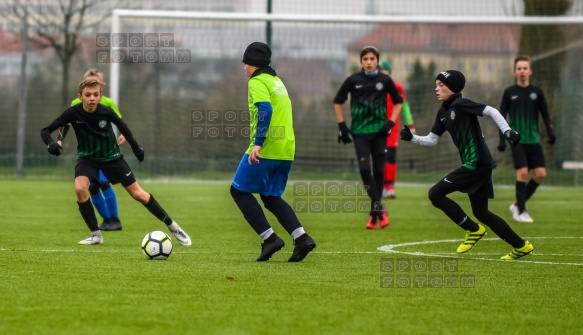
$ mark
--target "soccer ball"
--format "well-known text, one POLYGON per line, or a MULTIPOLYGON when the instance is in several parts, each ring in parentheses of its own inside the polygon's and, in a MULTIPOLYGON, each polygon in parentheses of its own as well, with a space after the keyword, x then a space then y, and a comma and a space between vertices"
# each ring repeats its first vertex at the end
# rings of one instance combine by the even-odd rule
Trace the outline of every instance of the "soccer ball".
POLYGON ((171 238, 165 233, 161 231, 154 231, 147 234, 142 241, 141 248, 146 258, 156 260, 163 260, 167 259, 170 255, 172 251, 173 247, 171 238))

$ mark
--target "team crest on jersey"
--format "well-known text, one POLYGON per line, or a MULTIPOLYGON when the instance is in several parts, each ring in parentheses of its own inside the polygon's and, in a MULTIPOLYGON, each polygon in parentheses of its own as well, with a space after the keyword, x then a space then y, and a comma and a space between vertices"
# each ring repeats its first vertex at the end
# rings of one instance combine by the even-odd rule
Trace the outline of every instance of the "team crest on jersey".
POLYGON ((100 120, 98 124, 100 128, 105 128, 107 125, 107 121, 103 120, 100 120))
POLYGON ((456 115, 454 110, 453 109, 450 113, 450 119, 453 120, 455 119, 456 115))
POLYGON ((376 85, 376 89, 380 91, 384 88, 384 85, 380 82, 379 81, 376 85))
POLYGON ((537 94, 534 92, 533 91, 530 95, 531 100, 536 100, 537 98, 537 94))

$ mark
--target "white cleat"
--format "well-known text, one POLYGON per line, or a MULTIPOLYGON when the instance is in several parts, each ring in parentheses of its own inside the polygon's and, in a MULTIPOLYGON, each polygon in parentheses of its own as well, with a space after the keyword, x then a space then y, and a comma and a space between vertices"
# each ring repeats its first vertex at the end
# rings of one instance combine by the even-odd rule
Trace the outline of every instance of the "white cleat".
POLYGON ((512 214, 513 219, 518 222, 521 222, 520 217, 520 215, 518 207, 514 204, 514 203, 510 205, 509 209, 512 214))
POLYGON ((529 223, 533 223, 534 221, 526 211, 519 215, 519 221, 517 222, 529 223))
POLYGON ((383 199, 384 198, 394 199, 396 197, 395 192, 393 189, 384 189, 382 195, 383 199))
POLYGON ((180 228, 179 229, 175 231, 171 231, 171 232, 179 242, 181 245, 186 246, 191 246, 192 244, 190 237, 180 228))
POLYGON ((92 245, 103 244, 104 241, 102 235, 92 235, 80 241, 79 242, 80 245, 92 245))

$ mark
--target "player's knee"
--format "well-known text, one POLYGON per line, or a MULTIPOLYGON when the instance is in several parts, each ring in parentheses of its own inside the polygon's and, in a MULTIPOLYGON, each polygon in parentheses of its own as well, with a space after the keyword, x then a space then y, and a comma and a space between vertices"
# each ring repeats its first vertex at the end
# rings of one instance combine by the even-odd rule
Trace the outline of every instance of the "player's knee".
POLYGON ((442 192, 440 192, 437 186, 438 185, 434 185, 428 192, 428 197, 433 206, 438 207, 440 206, 438 206, 441 201, 445 196, 442 192))
POLYGON ((359 169, 361 175, 372 175, 372 171, 369 163, 368 165, 360 164, 359 169))
POLYGON ((234 201, 236 202, 241 198, 244 193, 240 191, 233 186, 231 185, 230 189, 230 193, 234 201))
POLYGON ((260 195, 260 197, 265 206, 265 208, 271 211, 272 209, 276 208, 278 203, 282 200, 282 198, 277 196, 266 196, 260 195))
POLYGON ((387 154, 383 153, 379 153, 381 154, 375 154, 373 157, 373 164, 376 163, 382 163, 384 164, 386 160, 387 156, 387 154))
POLYGON ((90 194, 94 195, 95 194, 99 193, 100 189, 98 185, 94 183, 91 183, 89 187, 89 190, 90 194))
POLYGON ((395 147, 388 147, 387 150, 386 159, 387 163, 396 163, 396 158, 397 154, 396 149, 395 147))
POLYGON ((100 181, 99 188, 103 191, 104 191, 111 187, 111 185, 109 181, 100 181))
POLYGON ((535 174, 534 172, 533 177, 534 181, 538 183, 539 184, 545 179, 546 175, 546 170, 541 170, 539 171, 535 171, 535 174))
POLYGON ((526 180, 528 177, 528 169, 524 168, 525 169, 521 169, 517 170, 517 180, 526 181, 526 180))
POLYGON ((77 198, 78 201, 80 202, 84 202, 88 200, 89 199, 88 188, 84 186, 80 185, 75 185, 75 191, 77 198))
POLYGON ((491 217, 493 214, 487 209, 480 209, 476 210, 473 210, 473 214, 479 222, 492 222, 491 217))

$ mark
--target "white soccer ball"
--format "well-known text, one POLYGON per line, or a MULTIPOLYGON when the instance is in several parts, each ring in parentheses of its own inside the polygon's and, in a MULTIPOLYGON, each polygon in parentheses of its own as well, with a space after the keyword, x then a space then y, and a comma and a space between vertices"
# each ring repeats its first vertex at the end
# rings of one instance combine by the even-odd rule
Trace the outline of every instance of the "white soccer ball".
POLYGON ((172 241, 170 237, 165 233, 161 231, 154 231, 147 234, 142 241, 141 248, 146 257, 146 258, 154 260, 163 260, 167 259, 170 255, 173 249, 172 241))

